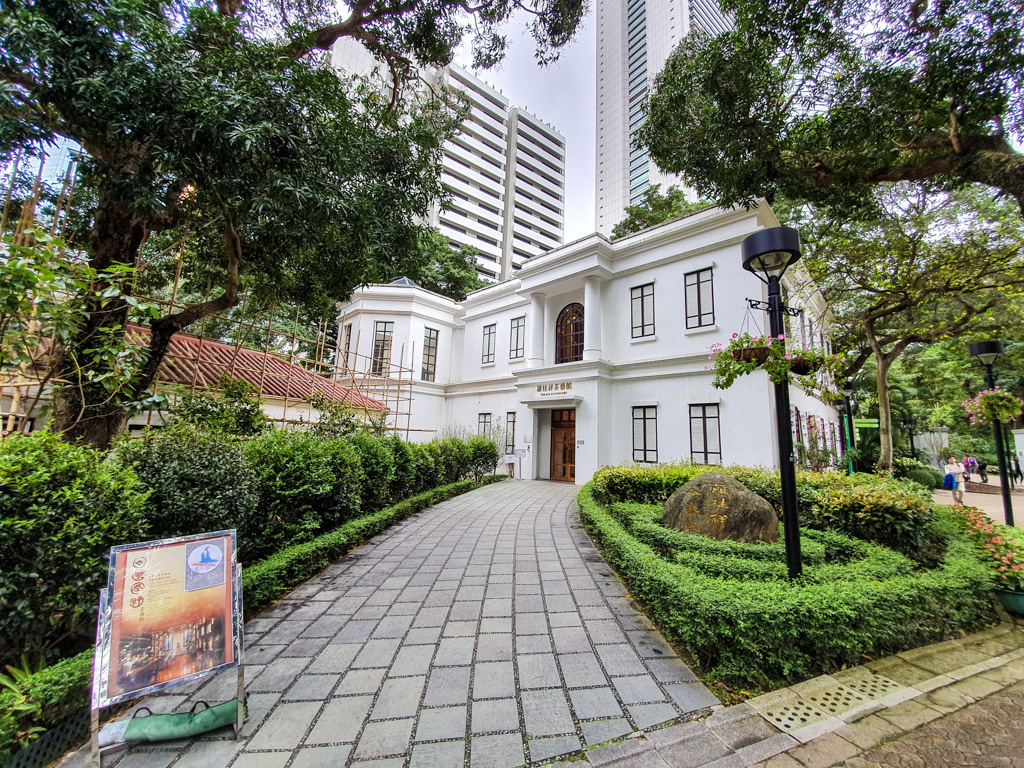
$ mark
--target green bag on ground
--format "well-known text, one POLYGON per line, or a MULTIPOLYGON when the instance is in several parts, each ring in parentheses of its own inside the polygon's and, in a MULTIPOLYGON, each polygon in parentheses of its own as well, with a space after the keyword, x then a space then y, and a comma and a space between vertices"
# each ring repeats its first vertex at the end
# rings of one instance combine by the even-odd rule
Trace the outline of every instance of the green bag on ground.
POLYGON ((209 708, 205 702, 197 702, 189 712, 174 714, 150 714, 140 717, 138 713, 148 708, 140 708, 128 722, 122 738, 126 742, 152 742, 189 737, 236 724, 237 720, 237 698, 209 708), (205 709, 196 712, 198 705, 206 705, 205 709))

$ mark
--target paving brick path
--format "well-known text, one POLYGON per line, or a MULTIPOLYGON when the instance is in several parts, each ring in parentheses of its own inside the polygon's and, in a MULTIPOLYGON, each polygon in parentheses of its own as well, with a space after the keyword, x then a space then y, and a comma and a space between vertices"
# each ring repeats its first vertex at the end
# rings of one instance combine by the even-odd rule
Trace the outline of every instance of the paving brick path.
MULTIPOLYGON (((509 768, 562 755, 718 704, 637 609, 581 528, 573 501, 577 488, 557 483, 519 481, 494 484, 440 504, 379 535, 247 624, 246 654, 250 716, 244 741, 237 743, 221 736, 134 749, 118 760, 118 768, 286 768, 353 765, 430 767, 509 768)), ((151 698, 163 710, 187 710, 195 700, 219 701, 233 698, 234 673, 216 677, 194 690, 151 698)))
POLYGON ((846 768, 1016 768, 1024 765, 1024 683, 1018 683, 947 716, 923 726, 901 738, 845 762, 846 768))

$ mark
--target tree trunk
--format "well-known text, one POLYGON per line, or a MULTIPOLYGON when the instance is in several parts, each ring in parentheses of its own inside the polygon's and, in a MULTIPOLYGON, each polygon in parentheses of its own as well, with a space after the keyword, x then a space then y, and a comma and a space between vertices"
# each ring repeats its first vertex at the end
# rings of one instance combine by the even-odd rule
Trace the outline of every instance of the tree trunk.
MULTIPOLYGON (((189 306, 180 312, 153 320, 146 360, 133 379, 118 391, 112 392, 100 383, 88 381, 83 372, 100 373, 110 365, 102 353, 104 331, 120 339, 126 330, 129 308, 123 300, 104 300, 101 296, 110 283, 102 280, 91 286, 86 301, 88 319, 82 329, 62 348, 56 348, 52 364, 63 382, 54 395, 54 428, 66 441, 83 443, 106 450, 127 425, 129 417, 126 405, 143 397, 156 381, 159 368, 174 334, 203 318, 238 304, 239 271, 242 255, 241 241, 230 219, 226 217, 225 235, 227 280, 222 294, 210 300, 189 306)), ((102 199, 97 209, 90 265, 97 270, 106 269, 116 263, 135 264, 145 231, 144 224, 133 219, 126 207, 102 199)))
MULTIPOLYGON (((104 339, 111 333, 115 339, 127 322, 129 307, 124 301, 103 299, 102 294, 111 284, 108 280, 98 279, 88 290, 85 300, 86 320, 76 334, 64 344, 55 345, 51 365, 57 378, 64 382, 55 388, 53 401, 54 419, 53 428, 68 442, 81 442, 100 448, 108 448, 111 442, 126 426, 128 415, 103 384, 88 380, 88 374, 98 375, 108 364, 103 358, 104 339)), ((89 265, 99 273, 118 263, 134 265, 146 228, 132 214, 127 205, 101 197, 95 212, 95 221, 89 255, 89 265)))
POLYGON ((876 467, 877 472, 881 474, 891 474, 893 457, 893 442, 892 419, 890 397, 888 382, 888 373, 891 363, 886 355, 875 353, 876 369, 876 384, 878 397, 880 454, 876 467))

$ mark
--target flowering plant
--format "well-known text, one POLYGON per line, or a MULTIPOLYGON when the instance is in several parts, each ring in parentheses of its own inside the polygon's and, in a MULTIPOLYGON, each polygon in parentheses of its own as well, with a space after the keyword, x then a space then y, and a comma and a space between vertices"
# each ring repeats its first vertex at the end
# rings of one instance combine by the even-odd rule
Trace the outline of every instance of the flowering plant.
POLYGON ((976 507, 954 507, 954 511, 964 518, 968 530, 981 550, 983 561, 991 571, 993 580, 999 588, 1017 591, 1024 591, 1024 549, 1008 536, 1006 527, 998 525, 976 507))
POLYGON ((971 423, 980 425, 996 421, 1003 422, 1009 422, 1019 416, 1024 408, 1024 402, 1006 390, 1002 389, 998 385, 991 389, 982 391, 975 397, 964 400, 962 404, 966 411, 971 423))
POLYGON ((774 383, 787 383, 792 375, 804 386, 810 389, 818 388, 824 394, 830 394, 835 377, 827 374, 839 372, 845 357, 840 354, 827 355, 820 351, 806 348, 786 350, 784 344, 785 335, 781 334, 777 337, 769 335, 753 336, 745 332, 733 334, 727 346, 720 343, 712 344, 708 357, 713 363, 714 380, 712 385, 720 389, 729 389, 738 377, 751 373, 758 368, 763 368, 774 383))

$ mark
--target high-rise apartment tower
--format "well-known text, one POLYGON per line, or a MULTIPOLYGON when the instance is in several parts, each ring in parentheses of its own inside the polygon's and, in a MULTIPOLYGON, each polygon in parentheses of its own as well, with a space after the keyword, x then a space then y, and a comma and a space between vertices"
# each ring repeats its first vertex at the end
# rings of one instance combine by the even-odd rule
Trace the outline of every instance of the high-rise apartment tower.
POLYGON ((645 121, 643 107, 650 85, 682 38, 698 28, 713 34, 729 29, 729 23, 714 0, 597 0, 597 128, 596 153, 596 224, 599 232, 608 236, 616 224, 624 218, 625 207, 638 202, 647 188, 654 183, 666 185, 679 182, 675 177, 662 173, 649 158, 647 151, 633 147, 635 133, 645 121))
MULTIPOLYGON (((435 206, 430 221, 455 247, 468 246, 478 250, 477 271, 487 279, 506 280, 528 260, 563 243, 565 196, 565 139, 556 129, 524 110, 510 105, 507 97, 466 70, 453 65, 434 73, 433 78, 467 96, 470 110, 459 134, 445 145, 441 178, 453 193, 448 211, 435 206)), ((362 76, 372 73, 379 65, 359 43, 344 38, 334 46, 332 63, 341 70, 362 76)))

